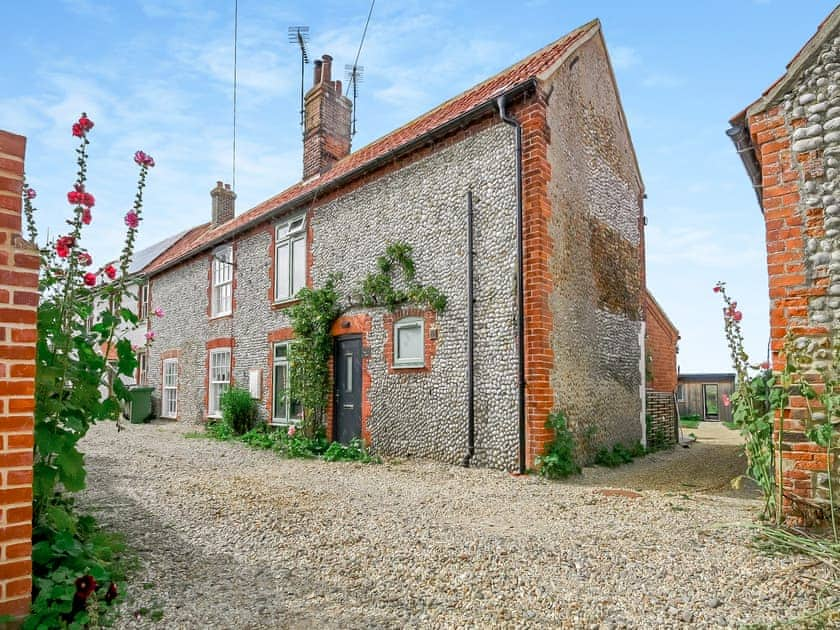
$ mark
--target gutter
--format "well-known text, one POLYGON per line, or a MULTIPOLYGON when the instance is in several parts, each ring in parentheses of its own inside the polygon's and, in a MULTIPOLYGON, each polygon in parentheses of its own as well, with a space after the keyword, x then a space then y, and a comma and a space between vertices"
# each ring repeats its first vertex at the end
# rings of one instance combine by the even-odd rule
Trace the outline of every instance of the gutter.
POLYGON ((726 132, 727 136, 731 139, 752 183, 762 214, 764 214, 764 210, 762 202, 762 182, 760 166, 756 158, 755 149, 747 129, 743 124, 733 124, 726 132))
MULTIPOLYGON (((189 259, 206 250, 231 240, 234 235, 293 210, 322 196, 331 190, 340 187, 362 175, 432 142, 438 138, 462 127, 476 118, 496 111, 498 98, 512 98, 536 88, 537 80, 534 76, 524 81, 508 88, 500 95, 492 97, 446 123, 422 134, 413 140, 388 151, 376 158, 321 186, 314 189, 244 223, 232 232, 223 234, 192 250, 176 258, 150 273, 149 277, 159 274, 189 259)), ((520 185, 516 190, 521 205, 520 185)), ((521 168, 517 176, 521 181, 521 168)), ((521 158, 516 158, 521 163, 521 158)))
POLYGON ((474 384, 474 306, 475 302, 474 291, 474 227, 473 223, 474 211, 472 190, 468 190, 467 195, 467 263, 466 275, 467 291, 467 396, 468 420, 467 453, 462 462, 463 467, 469 467, 471 460, 475 453, 475 407, 474 384))
POLYGON ((525 335, 524 312, 524 276, 523 267, 524 255, 523 232, 522 157, 522 131, 521 124, 514 118, 508 116, 505 107, 510 93, 498 96, 496 101, 500 116, 503 122, 513 127, 515 131, 515 145, 516 179, 515 187, 516 199, 516 241, 517 245, 516 256, 517 289, 516 302, 518 361, 518 428, 519 450, 519 473, 523 475, 526 471, 526 441, 525 392, 526 385, 525 374, 525 335))

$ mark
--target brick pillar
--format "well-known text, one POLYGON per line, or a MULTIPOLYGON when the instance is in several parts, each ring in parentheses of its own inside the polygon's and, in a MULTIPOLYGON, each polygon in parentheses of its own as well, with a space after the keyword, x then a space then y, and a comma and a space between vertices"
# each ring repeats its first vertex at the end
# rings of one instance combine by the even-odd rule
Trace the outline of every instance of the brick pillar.
MULTIPOLYGON (((823 205, 827 199, 817 193, 827 180, 823 151, 818 148, 795 146, 792 139, 797 130, 809 124, 805 117, 788 113, 779 105, 750 117, 749 128, 761 167, 762 179, 762 200, 765 216, 769 284, 771 345, 774 371, 782 371, 785 363, 784 348, 789 333, 797 342, 815 350, 818 360, 830 352, 831 324, 825 313, 825 306, 836 310, 828 291, 831 279, 828 254, 823 253, 822 243, 832 243, 833 237, 826 234, 827 217, 823 205)), ((809 519, 809 509, 795 499, 801 497, 807 501, 825 494, 827 457, 824 449, 808 441, 805 432, 810 415, 806 400, 801 396, 791 396, 788 407, 782 413, 783 438, 781 460, 781 477, 784 495, 783 510, 787 517, 809 519)), ((819 388, 819 375, 810 374, 819 388)))
POLYGON ((24 166, 25 138, 0 130, 0 514, 0 614, 25 615, 29 608, 31 591, 32 478, 34 389, 38 270, 39 260, 36 249, 21 237, 21 186, 24 166))

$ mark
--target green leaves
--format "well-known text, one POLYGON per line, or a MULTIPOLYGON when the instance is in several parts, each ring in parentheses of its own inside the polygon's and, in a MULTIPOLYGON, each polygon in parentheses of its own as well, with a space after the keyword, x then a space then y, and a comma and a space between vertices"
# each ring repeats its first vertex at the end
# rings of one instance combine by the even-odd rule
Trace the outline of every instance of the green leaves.
POLYGON ((540 475, 550 479, 556 479, 565 478, 571 475, 580 473, 580 467, 575 460, 575 443, 571 432, 568 428, 566 417, 561 411, 549 414, 545 427, 552 429, 555 435, 554 439, 547 448, 545 455, 537 458, 537 463, 540 475))
POLYGON ((437 312, 444 311, 448 299, 435 287, 422 285, 414 281, 416 274, 415 264, 411 256, 413 249, 409 244, 398 242, 387 245, 385 256, 378 257, 376 262, 380 273, 368 274, 362 282, 360 300, 362 305, 368 307, 382 306, 392 310, 405 303, 425 304, 437 312), (398 266, 402 271, 406 289, 395 289, 393 273, 398 266))

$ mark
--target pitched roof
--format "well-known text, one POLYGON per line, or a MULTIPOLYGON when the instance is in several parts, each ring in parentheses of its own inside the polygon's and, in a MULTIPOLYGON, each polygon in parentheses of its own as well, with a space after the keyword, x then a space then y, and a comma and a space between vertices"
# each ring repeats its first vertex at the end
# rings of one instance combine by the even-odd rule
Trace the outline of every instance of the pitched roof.
POLYGON ((247 227, 267 218, 280 209, 291 209, 309 194, 320 190, 370 166, 382 157, 409 145, 414 141, 477 109, 529 80, 546 77, 578 46, 600 30, 600 22, 596 19, 580 27, 499 73, 440 105, 403 126, 338 161, 324 174, 299 182, 225 223, 215 227, 207 225, 194 228, 195 234, 188 238, 184 238, 158 258, 146 271, 151 275, 216 243, 247 227))
POLYGON ((186 230, 155 243, 150 246, 135 252, 128 270, 129 274, 141 272, 147 266, 174 244, 182 237, 187 234, 190 230, 186 230))
POLYGON ((779 96, 784 94, 799 75, 803 67, 809 64, 824 42, 840 25, 840 6, 838 6, 822 21, 813 35, 786 66, 786 72, 763 92, 762 96, 736 115, 729 121, 733 124, 743 124, 743 120, 747 117, 763 111, 776 102, 779 96))

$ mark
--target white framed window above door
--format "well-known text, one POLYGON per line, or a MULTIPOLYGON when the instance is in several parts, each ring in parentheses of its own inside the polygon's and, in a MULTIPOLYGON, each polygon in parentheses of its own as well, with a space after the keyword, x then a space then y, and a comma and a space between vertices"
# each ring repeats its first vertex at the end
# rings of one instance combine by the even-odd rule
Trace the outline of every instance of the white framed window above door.
POLYGON ((233 259, 233 247, 229 245, 215 249, 212 259, 211 317, 217 317, 231 314, 232 310, 233 259))
POLYGON ((275 289, 274 294, 275 302, 280 302, 292 299, 306 283, 306 224, 305 215, 300 215, 276 225, 275 231, 275 289))

